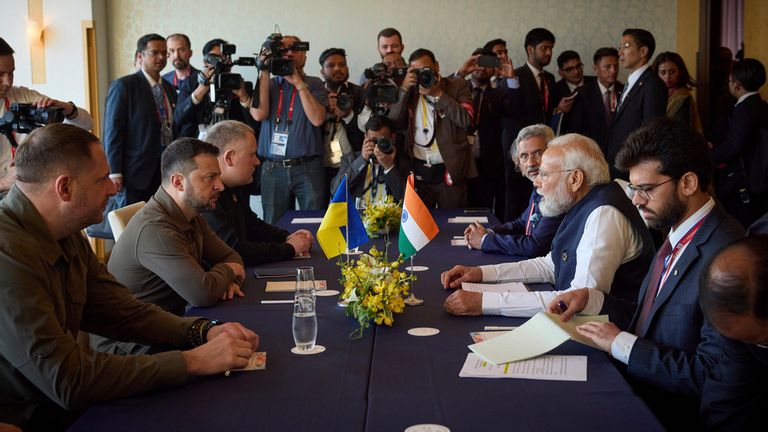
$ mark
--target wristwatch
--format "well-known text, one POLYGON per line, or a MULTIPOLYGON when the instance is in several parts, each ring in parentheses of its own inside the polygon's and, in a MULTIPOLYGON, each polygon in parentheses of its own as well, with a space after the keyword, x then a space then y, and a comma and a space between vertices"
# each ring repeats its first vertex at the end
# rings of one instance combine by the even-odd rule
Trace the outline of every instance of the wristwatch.
POLYGON ((195 320, 188 330, 187 336, 190 344, 195 347, 202 345, 207 342, 207 336, 210 329, 215 326, 224 324, 224 322, 217 320, 212 320, 205 318, 200 318, 195 320))

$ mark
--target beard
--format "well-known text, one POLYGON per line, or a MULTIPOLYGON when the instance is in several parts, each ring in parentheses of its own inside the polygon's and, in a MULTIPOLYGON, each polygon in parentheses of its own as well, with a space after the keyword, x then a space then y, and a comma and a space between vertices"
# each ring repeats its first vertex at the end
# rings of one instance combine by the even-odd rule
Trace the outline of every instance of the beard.
MULTIPOLYGON (((191 186, 183 197, 183 200, 186 206, 194 210, 198 213, 201 213, 215 209, 215 204, 212 204, 210 200, 206 200, 199 197, 196 190, 191 186)), ((218 197, 218 193, 217 195, 214 197, 218 197)))
POLYGON ((542 197, 539 203, 539 208, 543 217, 557 217, 567 212, 574 205, 574 200, 567 194, 566 185, 563 181, 556 188, 553 193, 545 197, 539 189, 539 193, 542 197))
POLYGON ((681 221, 687 210, 685 203, 675 194, 670 200, 667 206, 663 207, 659 213, 654 212, 643 205, 639 205, 638 208, 646 222, 649 228, 660 230, 668 228, 681 221), (641 212, 646 212, 656 217, 648 218, 641 212))
POLYGON ((173 61, 173 65, 174 69, 179 70, 181 70, 187 67, 189 63, 182 60, 178 59, 173 61))

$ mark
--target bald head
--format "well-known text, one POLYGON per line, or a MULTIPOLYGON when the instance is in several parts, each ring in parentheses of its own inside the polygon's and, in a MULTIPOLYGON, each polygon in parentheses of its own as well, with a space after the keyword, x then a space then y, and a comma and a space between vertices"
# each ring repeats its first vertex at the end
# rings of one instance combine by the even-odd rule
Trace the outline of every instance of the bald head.
POLYGON ((721 250, 709 263, 702 274, 700 284, 700 302, 702 309, 712 323, 720 332, 728 337, 750 343, 768 344, 768 235, 757 235, 742 239, 721 250))

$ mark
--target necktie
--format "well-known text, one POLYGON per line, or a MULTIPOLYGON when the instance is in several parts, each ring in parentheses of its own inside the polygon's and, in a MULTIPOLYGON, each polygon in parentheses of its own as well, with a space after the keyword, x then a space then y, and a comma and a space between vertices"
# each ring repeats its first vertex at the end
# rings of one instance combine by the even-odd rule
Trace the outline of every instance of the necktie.
POLYGON ((473 98, 474 122, 474 126, 475 130, 478 126, 480 117, 480 112, 482 97, 483 90, 479 87, 475 87, 473 90, 473 94, 474 94, 473 98))
POLYGON ((605 93, 604 96, 605 116, 607 124, 610 124, 612 120, 613 110, 613 103, 612 92, 609 88, 605 93))
POLYGON ((635 333, 638 334, 644 326, 646 322, 655 300, 660 289, 659 285, 665 268, 665 262, 669 257, 672 251, 671 244, 667 238, 657 254, 653 264, 642 306, 641 312, 635 328, 635 333))
POLYGON ((164 122, 166 119, 164 98, 163 95, 163 89, 161 83, 156 83, 152 89, 153 95, 155 102, 160 118, 161 122, 164 122))
POLYGON ((546 76, 543 72, 539 72, 540 84, 540 94, 542 98, 542 106, 545 117, 548 112, 548 107, 549 93, 548 82, 546 76))

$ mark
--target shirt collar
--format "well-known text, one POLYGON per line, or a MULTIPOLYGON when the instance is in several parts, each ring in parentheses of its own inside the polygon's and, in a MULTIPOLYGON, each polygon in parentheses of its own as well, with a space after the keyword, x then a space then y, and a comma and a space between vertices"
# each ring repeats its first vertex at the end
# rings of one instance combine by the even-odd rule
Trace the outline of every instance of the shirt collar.
POLYGON ((598 79, 597 81, 598 85, 600 89, 600 93, 601 95, 605 95, 605 92, 609 90, 611 90, 613 93, 615 90, 615 83, 610 86, 611 87, 605 87, 598 79))
POLYGON ((190 230, 194 228, 191 223, 187 220, 186 216, 179 207, 177 203, 173 199, 165 190, 161 185, 153 196, 153 197, 169 216, 171 222, 177 226, 180 230, 185 231, 190 230))
POLYGON ((526 64, 532 72, 537 79, 538 79, 539 74, 543 71, 534 66, 528 62, 526 62, 526 64))
POLYGON ((647 69, 650 67, 650 63, 646 63, 646 64, 640 67, 631 73, 628 78, 628 87, 631 88, 634 84, 645 71, 647 69))
POLYGON ((749 92, 739 97, 735 105, 737 105, 743 102, 744 100, 753 95, 758 94, 758 92, 749 92))
POLYGON ((64 251, 59 241, 54 239, 38 210, 25 194, 14 185, 11 189, 6 197, 2 202, 3 206, 9 208, 18 218, 18 222, 29 235, 31 239, 39 244, 39 252, 51 266, 55 264, 58 259, 64 255, 64 251))
POLYGON ((140 69, 143 74, 149 83, 151 88, 152 87, 153 87, 159 82, 156 80, 147 73, 143 68, 140 69))
POLYGON ((678 229, 671 229, 668 238, 672 247, 675 247, 684 236, 698 223, 711 212, 715 205, 714 200, 710 197, 706 203, 687 219, 676 228, 678 229))
POLYGON ((576 89, 584 85, 584 81, 582 78, 582 81, 577 84, 573 84, 567 81, 566 82, 567 85, 570 91, 572 92, 576 89))

